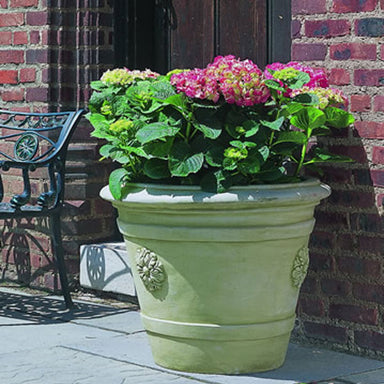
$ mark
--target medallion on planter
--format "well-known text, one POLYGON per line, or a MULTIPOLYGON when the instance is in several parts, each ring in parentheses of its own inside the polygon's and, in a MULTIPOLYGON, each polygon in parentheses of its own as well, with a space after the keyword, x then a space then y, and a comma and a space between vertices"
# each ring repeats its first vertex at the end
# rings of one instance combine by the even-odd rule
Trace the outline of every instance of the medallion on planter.
POLYGON ((165 273, 164 268, 162 264, 158 259, 157 255, 153 252, 145 248, 140 248, 137 252, 137 267, 138 273, 140 277, 148 291, 153 292, 159 290, 162 286, 165 280, 165 273))
POLYGON ((295 288, 300 288, 306 276, 309 264, 309 251, 307 246, 303 246, 298 252, 295 258, 293 263, 293 267, 291 273, 291 277, 292 283, 295 288))

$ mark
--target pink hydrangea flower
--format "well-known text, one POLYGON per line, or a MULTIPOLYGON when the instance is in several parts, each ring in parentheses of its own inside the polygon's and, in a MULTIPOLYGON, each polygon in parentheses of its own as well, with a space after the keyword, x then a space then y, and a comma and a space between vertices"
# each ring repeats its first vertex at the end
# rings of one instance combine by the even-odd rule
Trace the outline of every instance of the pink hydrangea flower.
MULTIPOLYGON (((284 64, 278 62, 266 66, 264 73, 264 75, 267 79, 271 79, 276 80, 276 78, 267 70, 270 69, 276 71, 280 71, 287 68, 292 68, 297 70, 303 72, 307 73, 310 77, 310 81, 304 85, 312 88, 317 87, 324 88, 328 88, 329 84, 327 77, 324 70, 310 67, 309 66, 305 66, 297 62, 291 62, 284 64)), ((277 80, 282 86, 284 85, 281 81, 277 80)), ((288 88, 288 94, 290 94, 290 90, 288 88)))
POLYGON ((263 103, 269 98, 270 94, 268 88, 264 85, 262 71, 252 61, 248 60, 242 61, 231 55, 216 57, 213 62, 203 69, 196 69, 174 74, 171 78, 171 82, 179 92, 184 92, 188 97, 211 100, 217 104, 221 95, 227 103, 242 106, 251 106, 256 104, 263 103))
POLYGON ((297 96, 297 95, 305 93, 312 93, 316 95, 319 99, 319 108, 322 109, 326 108, 328 106, 348 106, 348 100, 341 90, 332 88, 312 87, 305 86, 297 90, 293 90, 291 93, 291 97, 297 96))

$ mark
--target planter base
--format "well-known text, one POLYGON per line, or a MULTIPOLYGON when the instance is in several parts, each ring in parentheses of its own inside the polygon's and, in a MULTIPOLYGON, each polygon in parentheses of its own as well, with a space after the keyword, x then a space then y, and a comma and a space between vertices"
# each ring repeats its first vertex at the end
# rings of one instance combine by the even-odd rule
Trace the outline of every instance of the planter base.
POLYGON ((218 374, 235 374, 265 371, 278 368, 283 364, 295 316, 286 320, 267 323, 246 325, 222 326, 214 324, 193 324, 159 320, 142 315, 142 319, 148 335, 154 359, 157 364, 166 368, 187 372, 218 374))

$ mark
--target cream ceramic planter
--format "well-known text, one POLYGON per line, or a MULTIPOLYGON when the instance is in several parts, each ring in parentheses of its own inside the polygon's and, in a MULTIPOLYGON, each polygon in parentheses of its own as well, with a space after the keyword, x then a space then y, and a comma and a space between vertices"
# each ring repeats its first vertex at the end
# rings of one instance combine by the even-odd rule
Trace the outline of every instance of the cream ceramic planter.
POLYGON ((200 191, 199 187, 131 184, 127 198, 122 201, 114 201, 107 186, 100 192, 103 198, 112 202, 119 212, 118 225, 124 237, 132 268, 141 309, 141 316, 148 335, 156 363, 167 368, 192 372, 234 374, 270 370, 283 365, 291 331, 295 321, 295 311, 299 290, 308 266, 308 240, 314 224, 313 213, 315 206, 330 193, 329 187, 313 179, 299 184, 239 187, 222 194, 212 194, 200 191))

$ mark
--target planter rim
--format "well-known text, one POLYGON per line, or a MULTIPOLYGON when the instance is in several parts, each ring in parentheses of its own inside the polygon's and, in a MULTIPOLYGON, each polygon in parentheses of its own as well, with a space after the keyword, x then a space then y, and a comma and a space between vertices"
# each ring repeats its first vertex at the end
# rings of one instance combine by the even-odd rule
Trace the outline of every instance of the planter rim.
POLYGON ((330 187, 322 183, 317 179, 310 179, 297 183, 252 185, 242 186, 234 186, 222 193, 212 193, 201 190, 200 186, 156 184, 132 183, 128 184, 127 189, 128 194, 120 201, 113 198, 108 185, 103 188, 100 192, 100 196, 104 199, 111 202, 115 205, 126 203, 143 204, 148 205, 153 204, 155 205, 167 203, 177 204, 216 203, 251 203, 272 204, 289 202, 290 203, 301 203, 315 201, 319 201, 330 195, 330 187))

